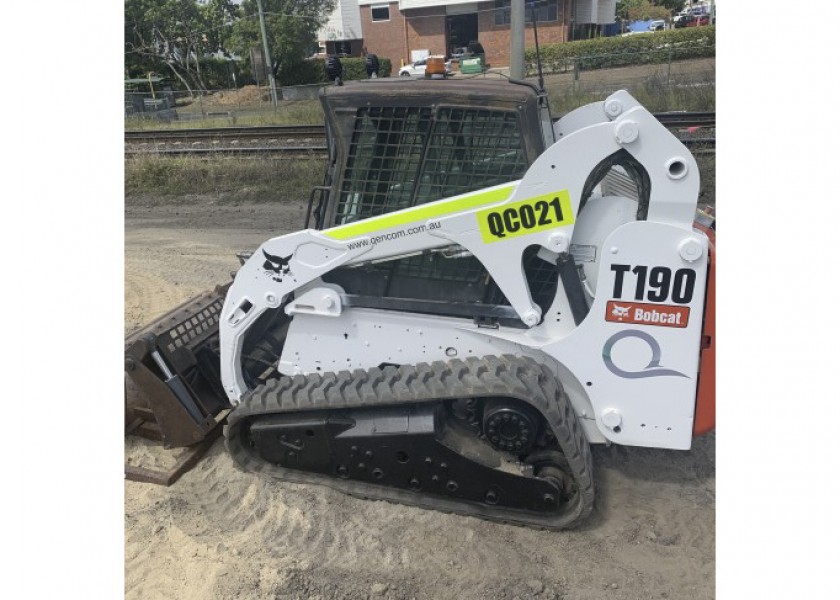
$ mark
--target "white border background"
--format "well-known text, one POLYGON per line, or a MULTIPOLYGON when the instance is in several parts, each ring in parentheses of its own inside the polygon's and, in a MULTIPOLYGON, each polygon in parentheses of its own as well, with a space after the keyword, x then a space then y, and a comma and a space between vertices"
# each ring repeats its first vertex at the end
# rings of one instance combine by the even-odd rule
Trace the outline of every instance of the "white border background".
POLYGON ((124 505, 122 419, 122 356, 124 311, 123 226, 123 3, 98 0, 91 2, 14 3, 4 7, 2 121, 3 159, 2 216, 2 371, 5 409, 3 416, 4 577, 0 586, 5 598, 119 598, 124 596, 124 505))
MULTIPOLYGON (((3 584, 6 598, 76 597, 113 598, 124 595, 122 391, 123 291, 122 4, 100 0, 84 3, 12 4, 4 9, 3 130, 3 332, 4 430, 3 459, 6 573, 3 584)), ((837 381, 837 266, 832 249, 837 241, 837 192, 831 184, 838 171, 829 141, 840 139, 833 108, 838 95, 836 46, 831 25, 835 4, 822 1, 808 3, 807 17, 729 0, 718 4, 717 62, 718 94, 717 202, 719 209, 717 500, 717 581, 719 598, 836 598, 839 479, 836 439, 840 436, 837 381)))
POLYGON ((807 5, 810 18, 801 23, 781 2, 758 5, 727 0, 718 6, 717 58, 717 201, 720 224, 718 240, 717 516, 717 584, 720 598, 837 598, 837 545, 840 484, 836 441, 840 435, 838 317, 833 316, 840 292, 837 288, 837 191, 832 182, 838 171, 831 142, 840 139, 837 120, 831 109, 838 97, 836 40, 832 27, 837 4, 821 0, 807 5))

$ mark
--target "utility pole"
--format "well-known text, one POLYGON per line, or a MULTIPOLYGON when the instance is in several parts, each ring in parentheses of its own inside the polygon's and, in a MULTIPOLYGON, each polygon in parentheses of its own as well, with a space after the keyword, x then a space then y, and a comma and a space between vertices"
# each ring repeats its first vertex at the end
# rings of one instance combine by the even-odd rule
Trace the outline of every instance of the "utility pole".
POLYGON ((524 33, 525 11, 524 0, 511 0, 510 39, 510 78, 519 80, 524 78, 524 33))
POLYGON ((544 83, 541 60, 539 48, 538 33, 536 14, 535 6, 533 2, 530 5, 532 22, 535 41, 535 50, 538 75, 538 87, 541 93, 544 92, 544 83))
POLYGON ((276 109, 278 102, 276 84, 274 76, 267 38, 264 15, 262 4, 262 0, 257 0, 261 33, 263 45, 264 61, 270 84, 271 96, 273 105, 276 109))

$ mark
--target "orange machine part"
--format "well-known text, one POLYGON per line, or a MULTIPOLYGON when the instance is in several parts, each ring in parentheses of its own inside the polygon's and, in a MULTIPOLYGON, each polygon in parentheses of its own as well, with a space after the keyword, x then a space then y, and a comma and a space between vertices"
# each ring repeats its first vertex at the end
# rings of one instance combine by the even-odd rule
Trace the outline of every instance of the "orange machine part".
POLYGON ((430 76, 433 75, 444 75, 446 71, 445 70, 445 61, 443 57, 428 57, 426 65, 426 74, 430 76))
POLYGON ((697 397, 693 433, 695 438, 715 428, 715 392, 716 388, 715 375, 715 294, 715 231, 695 222, 695 226, 706 234, 709 240, 709 262, 703 330, 701 340, 701 350, 697 397))

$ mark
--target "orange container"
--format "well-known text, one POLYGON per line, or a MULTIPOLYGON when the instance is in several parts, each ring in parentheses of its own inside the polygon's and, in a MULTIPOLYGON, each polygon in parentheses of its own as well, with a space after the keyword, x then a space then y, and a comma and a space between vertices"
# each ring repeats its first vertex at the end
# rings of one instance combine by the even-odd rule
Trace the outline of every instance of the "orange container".
POLYGON ((430 57, 427 58, 425 74, 426 78, 445 78, 445 59, 442 57, 430 57))

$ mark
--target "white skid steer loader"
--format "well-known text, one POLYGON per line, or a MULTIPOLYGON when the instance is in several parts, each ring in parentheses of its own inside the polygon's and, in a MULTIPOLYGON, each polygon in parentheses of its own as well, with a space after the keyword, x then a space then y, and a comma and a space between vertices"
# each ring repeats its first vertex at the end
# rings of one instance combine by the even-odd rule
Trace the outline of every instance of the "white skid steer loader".
POLYGON ((219 410, 230 408, 225 427, 226 446, 240 467, 288 481, 323 484, 351 494, 555 530, 577 524, 591 512, 595 495, 590 443, 606 443, 688 450, 694 437, 714 427, 714 231, 695 222, 700 180, 697 165, 687 148, 625 91, 572 112, 553 124, 543 95, 532 86, 516 82, 379 82, 327 88, 322 94, 330 140, 326 185, 313 192, 304 230, 268 240, 244 260, 230 287, 196 300, 186 319, 182 310, 129 339, 127 373, 175 444, 199 441, 216 423, 219 410))

